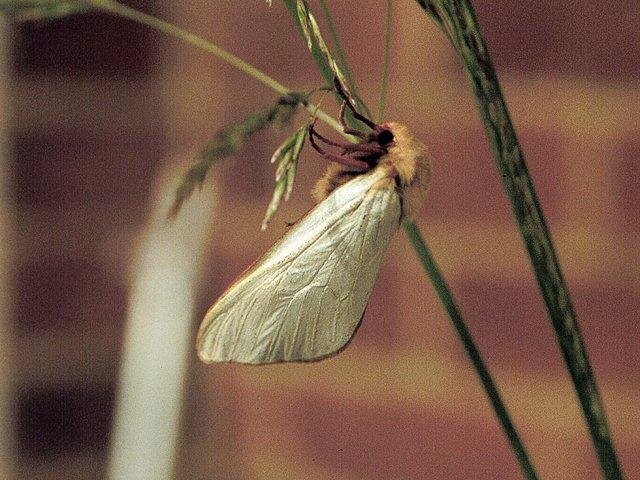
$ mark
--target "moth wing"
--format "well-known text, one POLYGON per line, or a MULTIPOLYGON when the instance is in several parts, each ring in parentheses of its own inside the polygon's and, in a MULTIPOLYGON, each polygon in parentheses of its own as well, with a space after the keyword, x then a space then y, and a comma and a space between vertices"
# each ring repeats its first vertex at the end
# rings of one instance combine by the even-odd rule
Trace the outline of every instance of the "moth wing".
POLYGON ((367 304, 385 251, 399 224, 401 213, 400 199, 393 180, 378 169, 350 181, 333 192, 302 219, 243 276, 225 292, 206 314, 198 333, 197 348, 200 357, 204 362, 227 361, 255 364, 292 361, 308 361, 320 359, 338 352, 348 344, 358 327, 367 304))

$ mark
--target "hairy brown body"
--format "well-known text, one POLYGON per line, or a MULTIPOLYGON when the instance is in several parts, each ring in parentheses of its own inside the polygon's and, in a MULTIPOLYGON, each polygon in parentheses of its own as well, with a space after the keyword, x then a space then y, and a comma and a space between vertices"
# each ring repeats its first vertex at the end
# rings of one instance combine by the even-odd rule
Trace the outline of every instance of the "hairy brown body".
MULTIPOLYGON (((393 178, 402 200, 402 219, 412 219, 417 215, 425 199, 431 173, 429 159, 426 146, 412 135, 406 126, 395 122, 390 122, 382 125, 378 128, 390 131, 393 135, 393 140, 384 145, 386 152, 378 157, 369 159, 373 164, 371 168, 379 168, 387 170, 389 178, 393 178)), ((318 203, 323 200, 334 190, 364 172, 343 164, 331 162, 323 176, 317 183, 313 191, 314 198, 318 203)), ((362 142, 372 143, 373 139, 368 138, 362 142)))

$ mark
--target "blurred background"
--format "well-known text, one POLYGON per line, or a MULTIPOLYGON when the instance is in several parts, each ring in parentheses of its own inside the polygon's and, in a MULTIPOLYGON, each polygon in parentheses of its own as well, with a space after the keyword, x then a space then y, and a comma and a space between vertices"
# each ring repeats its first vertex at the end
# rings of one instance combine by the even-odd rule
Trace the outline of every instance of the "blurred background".
MULTIPOLYGON (((0 129, 2 154, 0 334, 2 413, 0 477, 35 480, 107 478, 122 355, 142 241, 165 223, 151 220, 170 203, 171 178, 182 173, 200 147, 222 127, 275 100, 276 94, 203 52, 137 24, 101 14, 87 14, 44 23, 4 24, 0 53, 0 129)), ((176 321, 185 331, 187 359, 177 382, 185 388, 179 419, 174 479, 282 479, 521 478, 520 471, 449 321, 402 232, 393 240, 359 333, 344 354, 316 364, 252 367, 201 364, 192 346, 197 325, 214 299, 312 205, 310 190, 326 164, 313 150, 305 150, 291 201, 280 210, 265 233, 258 230, 273 188, 274 169, 267 160, 287 132, 260 133, 236 156, 215 167, 202 192, 193 198, 179 228, 188 232, 192 220, 200 233, 184 261, 196 264, 194 313, 176 321)), ((628 478, 640 477, 640 231, 638 165, 640 154, 640 5, 636 2, 568 2, 499 0, 475 3, 538 193, 551 228, 607 409, 614 440, 628 478)), ((598 465, 486 140, 466 78, 447 40, 412 0, 395 2, 390 94, 386 118, 406 122, 432 150, 434 181, 419 223, 498 384, 534 462, 544 479, 599 479, 598 465)), ((320 86, 320 78, 282 3, 138 0, 126 3, 171 21, 223 46, 293 89, 320 86)), ((380 89, 385 1, 355 0, 331 5, 364 100, 375 110, 380 89)), ((155 247, 151 265, 185 250, 180 235, 155 247)), ((143 282, 155 296, 169 295, 162 274, 143 282)), ((158 341, 153 335, 130 339, 132 347, 158 341)), ((324 110, 337 114, 337 106, 326 100, 324 110)), ((163 400, 163 384, 156 384, 156 398, 163 400)), ((141 374, 154 375, 153 361, 141 374)), ((151 312, 146 320, 151 330, 156 320, 151 312)))

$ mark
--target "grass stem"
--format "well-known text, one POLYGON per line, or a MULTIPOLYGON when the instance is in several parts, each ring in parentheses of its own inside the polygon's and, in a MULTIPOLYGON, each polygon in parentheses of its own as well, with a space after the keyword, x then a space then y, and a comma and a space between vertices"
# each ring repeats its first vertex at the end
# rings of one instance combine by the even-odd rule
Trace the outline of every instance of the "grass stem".
POLYGON ((542 210, 507 108, 491 58, 470 0, 416 0, 439 25, 448 37, 461 58, 475 94, 483 123, 494 154, 504 187, 508 195, 552 324, 567 367, 569 371, 605 478, 609 480, 621 480, 623 476, 609 430, 603 402, 600 396, 571 300, 542 210))
POLYGON ((474 342, 470 332, 463 319, 449 288, 427 246, 417 226, 412 222, 404 222, 404 229, 417 253, 420 260, 431 281, 461 340, 468 356, 476 371, 489 400, 501 424, 524 475, 529 480, 538 480, 535 469, 528 456, 521 440, 511 419, 488 369, 484 363, 480 353, 474 342))
POLYGON ((380 97, 379 102, 377 116, 377 121, 381 122, 383 118, 388 94, 390 63, 391 38, 393 22, 393 11, 392 0, 387 0, 386 8, 385 21, 384 49, 383 58, 383 65, 381 79, 380 97))
POLYGON ((367 116, 371 117, 371 113, 366 105, 362 100, 360 96, 350 68, 347 56, 340 40, 330 9, 326 0, 319 0, 320 7, 326 22, 336 53, 335 57, 337 58, 338 64, 343 71, 352 94, 358 107, 367 114, 367 116))
MULTIPOLYGON (((94 7, 115 15, 126 18, 167 34, 173 37, 178 38, 196 47, 214 55, 221 60, 265 85, 281 95, 290 94, 291 90, 252 65, 213 43, 170 23, 113 0, 86 0, 94 7)), ((306 109, 337 131, 342 131, 341 125, 332 117, 313 104, 309 104, 306 109)))

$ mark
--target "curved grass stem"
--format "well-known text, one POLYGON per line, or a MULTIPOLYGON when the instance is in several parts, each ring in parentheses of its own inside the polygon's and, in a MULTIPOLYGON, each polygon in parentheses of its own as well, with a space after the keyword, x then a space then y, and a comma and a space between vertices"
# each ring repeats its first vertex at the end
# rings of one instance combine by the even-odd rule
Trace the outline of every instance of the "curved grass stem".
MULTIPOLYGON (((182 40, 198 48, 214 55, 226 63, 265 85, 281 95, 285 95, 292 92, 291 90, 252 65, 213 43, 170 23, 135 9, 113 0, 85 0, 91 5, 106 12, 129 19, 182 40)), ((342 127, 336 120, 313 104, 307 104, 307 110, 337 131, 341 131, 342 127)))

